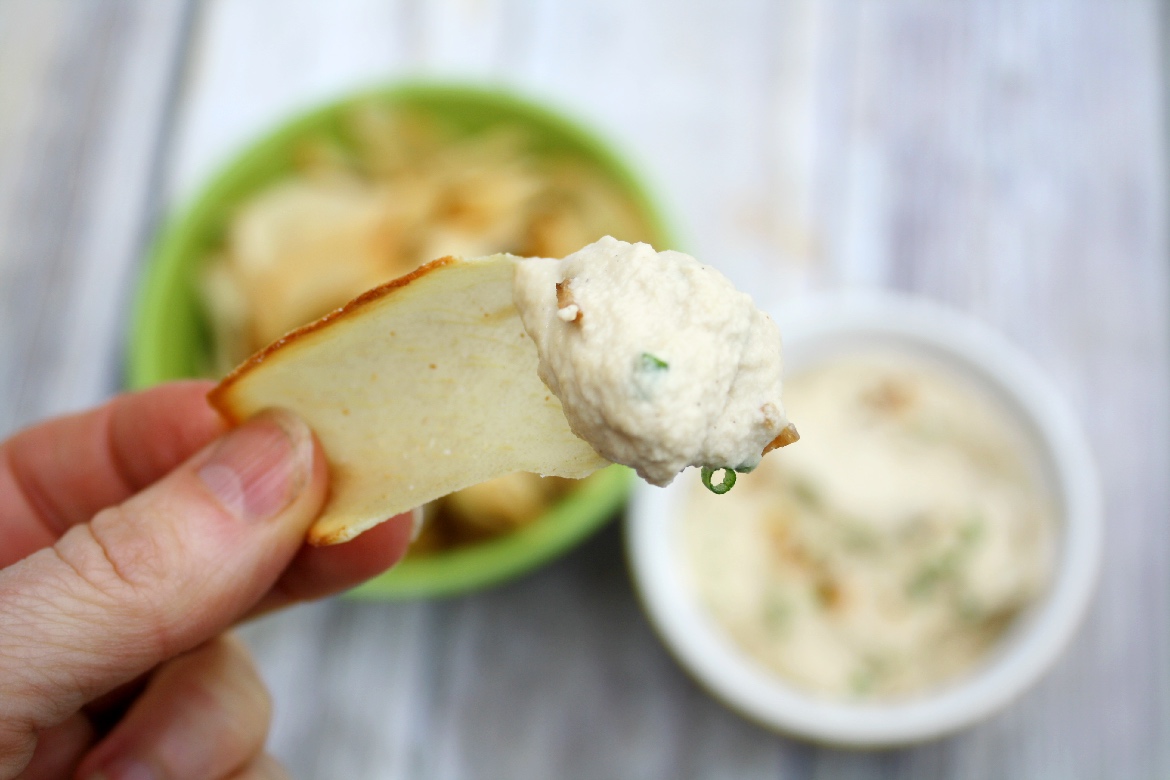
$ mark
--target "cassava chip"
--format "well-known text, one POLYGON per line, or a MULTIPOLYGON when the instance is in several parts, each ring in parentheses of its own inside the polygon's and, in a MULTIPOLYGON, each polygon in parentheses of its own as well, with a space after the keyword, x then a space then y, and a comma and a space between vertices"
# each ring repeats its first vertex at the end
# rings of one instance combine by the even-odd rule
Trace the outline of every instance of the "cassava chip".
POLYGON ((505 254, 471 260, 443 258, 367 293, 320 320, 290 333, 240 366, 210 393, 211 403, 232 422, 240 422, 268 407, 284 407, 302 416, 320 440, 331 468, 331 490, 327 505, 309 532, 309 542, 322 546, 346 541, 389 517, 468 486, 515 471, 580 479, 607 463, 570 430, 560 403, 537 375, 537 353, 513 303, 513 273, 521 259, 505 254))

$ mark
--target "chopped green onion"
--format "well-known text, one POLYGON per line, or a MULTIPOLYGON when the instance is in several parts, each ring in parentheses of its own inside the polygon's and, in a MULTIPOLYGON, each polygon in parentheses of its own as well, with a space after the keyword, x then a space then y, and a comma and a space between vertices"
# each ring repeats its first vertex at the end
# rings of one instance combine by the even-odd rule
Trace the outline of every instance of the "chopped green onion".
POLYGON ((728 468, 724 468, 724 477, 721 483, 717 485, 712 483, 712 479, 715 469, 705 466, 701 468, 701 476, 704 486, 716 495, 721 495, 727 493, 734 485, 736 481, 736 472, 732 469, 728 468))
POLYGON ((652 354, 643 352, 641 355, 641 369, 644 371, 660 371, 669 369, 669 364, 661 359, 652 354))

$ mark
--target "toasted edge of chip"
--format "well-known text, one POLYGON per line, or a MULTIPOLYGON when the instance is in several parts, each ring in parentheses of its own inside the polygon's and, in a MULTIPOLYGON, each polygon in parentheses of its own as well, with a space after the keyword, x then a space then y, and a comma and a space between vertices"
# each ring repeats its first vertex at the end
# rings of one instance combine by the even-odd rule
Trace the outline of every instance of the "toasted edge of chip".
POLYGON ((339 544, 397 514, 470 485, 516 471, 580 478, 607 463, 570 430, 559 402, 537 376, 537 354, 512 301, 512 275, 521 259, 506 254, 474 259, 442 258, 363 294, 325 317, 295 330, 248 358, 209 393, 209 401, 226 419, 238 424, 266 408, 283 407, 302 416, 317 436, 329 462, 332 484, 325 508, 308 533, 310 544, 339 544))
POLYGON ((409 273, 364 292, 341 307, 314 321, 293 330, 254 353, 230 372, 208 394, 209 403, 232 423, 240 423, 244 419, 234 416, 229 399, 232 386, 276 352, 304 337, 356 312, 368 304, 381 298, 438 268, 458 261, 456 257, 448 256, 428 262, 409 273))

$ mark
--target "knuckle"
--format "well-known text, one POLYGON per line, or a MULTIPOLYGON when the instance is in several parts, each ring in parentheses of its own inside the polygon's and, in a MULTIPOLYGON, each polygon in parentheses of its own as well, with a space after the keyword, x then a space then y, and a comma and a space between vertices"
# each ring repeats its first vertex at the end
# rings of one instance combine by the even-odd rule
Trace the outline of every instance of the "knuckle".
POLYGON ((234 637, 223 635, 203 646, 204 659, 202 670, 191 676, 191 683, 199 689, 191 695, 202 700, 207 710, 215 714, 223 723, 231 725, 228 730, 239 745, 247 750, 258 750, 264 743, 270 726, 272 710, 271 697, 246 646, 234 637))
POLYGON ((64 535, 53 548, 57 558, 73 572, 71 594, 75 599, 93 604, 114 619, 125 618, 125 629, 142 635, 142 639, 153 644, 157 653, 170 654, 168 605, 176 588, 169 578, 170 567, 167 562, 173 559, 160 535, 137 533, 125 520, 122 509, 115 507, 101 511, 90 523, 76 526, 64 535))
POLYGON ((109 571, 119 584, 136 592, 150 595, 168 583, 176 571, 174 549, 166 532, 168 525, 160 523, 150 529, 149 534, 130 518, 122 507, 113 507, 100 511, 86 527, 93 543, 108 563, 109 571))
POLYGON ((270 727, 272 714, 272 701, 270 692, 264 683, 250 653, 244 644, 233 637, 222 637, 230 657, 230 662, 236 672, 233 676, 234 688, 234 696, 240 705, 240 712, 246 714, 247 721, 245 733, 250 737, 251 743, 254 747, 262 747, 270 727))

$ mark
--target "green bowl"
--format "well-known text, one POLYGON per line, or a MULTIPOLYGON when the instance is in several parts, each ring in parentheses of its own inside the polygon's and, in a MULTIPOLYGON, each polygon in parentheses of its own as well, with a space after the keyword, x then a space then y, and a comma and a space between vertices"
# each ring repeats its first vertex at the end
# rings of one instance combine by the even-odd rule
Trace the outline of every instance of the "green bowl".
MULTIPOLYGON (((293 118, 241 152, 205 186, 189 206, 167 221, 155 244, 138 293, 128 349, 127 384, 136 389, 175 379, 209 375, 211 335, 195 284, 201 262, 219 245, 235 209, 258 191, 294 172, 295 149, 306 138, 332 137, 344 142, 341 118, 353 105, 373 101, 426 112, 464 132, 473 132, 502 122, 526 127, 538 151, 570 154, 591 165, 625 193, 652 235, 649 240, 660 249, 672 244, 663 220, 635 176, 607 144, 575 122, 506 92, 465 86, 414 83, 360 92, 293 118)), ((523 573, 565 551, 612 518, 628 494, 632 473, 621 467, 610 467, 592 478, 533 523, 516 532, 469 547, 409 560, 351 592, 357 598, 380 599, 450 595, 480 588, 523 573)))

